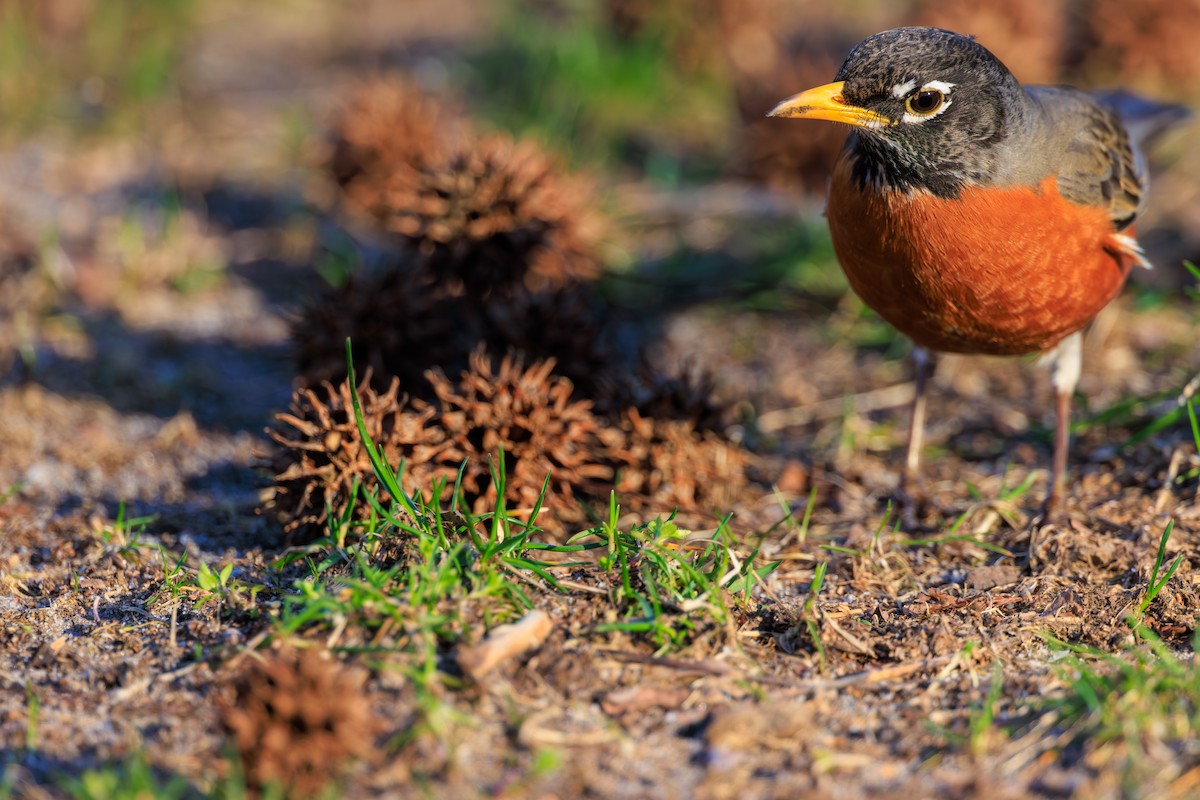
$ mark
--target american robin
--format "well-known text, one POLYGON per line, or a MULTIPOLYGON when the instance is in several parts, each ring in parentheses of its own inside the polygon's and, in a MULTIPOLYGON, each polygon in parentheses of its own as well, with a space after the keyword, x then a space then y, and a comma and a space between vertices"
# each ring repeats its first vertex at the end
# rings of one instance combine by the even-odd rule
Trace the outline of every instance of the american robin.
POLYGON ((925 388, 939 352, 1009 355, 1043 352, 1053 363, 1052 382, 1056 395, 1056 437, 1046 513, 1053 513, 1061 497, 1067 460, 1070 400, 1080 374, 1081 330, 1117 295, 1133 266, 1150 267, 1135 238, 1134 220, 1144 207, 1148 179, 1140 146, 1153 134, 1189 114, 1183 107, 1155 103, 1124 93, 1090 93, 1065 87, 1023 86, 994 55, 970 37, 937 28, 911 27, 880 32, 855 46, 831 83, 789 97, 769 112, 769 116, 836 121, 853 126, 830 181, 826 212, 835 250, 852 289, 873 309, 914 342, 915 393, 902 487, 918 479, 925 413, 925 388))

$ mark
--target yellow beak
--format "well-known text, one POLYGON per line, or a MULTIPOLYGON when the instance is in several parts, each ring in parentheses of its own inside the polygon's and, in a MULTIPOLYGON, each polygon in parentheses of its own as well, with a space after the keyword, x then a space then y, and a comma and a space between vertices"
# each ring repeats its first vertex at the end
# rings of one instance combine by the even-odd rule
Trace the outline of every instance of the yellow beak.
POLYGON ((844 82, 834 82, 805 91, 788 98, 776 105, 767 115, 771 117, 816 119, 840 122, 866 128, 877 128, 889 124, 890 120, 885 116, 865 108, 846 103, 842 95, 844 82))

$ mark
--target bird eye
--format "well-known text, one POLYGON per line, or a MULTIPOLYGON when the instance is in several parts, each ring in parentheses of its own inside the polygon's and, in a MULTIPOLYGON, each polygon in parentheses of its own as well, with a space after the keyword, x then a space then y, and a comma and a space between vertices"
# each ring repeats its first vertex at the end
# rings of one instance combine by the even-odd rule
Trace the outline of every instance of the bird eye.
POLYGON ((945 100, 945 94, 937 89, 923 88, 908 97, 905 103, 906 111, 918 116, 929 116, 941 108, 945 100))

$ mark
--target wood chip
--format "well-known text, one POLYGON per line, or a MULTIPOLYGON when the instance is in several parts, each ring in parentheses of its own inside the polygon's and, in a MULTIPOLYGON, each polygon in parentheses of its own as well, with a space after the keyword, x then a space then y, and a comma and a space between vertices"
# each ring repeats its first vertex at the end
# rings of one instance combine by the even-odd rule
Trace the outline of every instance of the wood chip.
POLYGON ((543 643, 553 628, 552 620, 545 612, 535 609, 516 623, 500 626, 492 630, 480 645, 461 648, 458 654, 458 661, 464 672, 477 681, 500 664, 524 653, 537 648, 543 643))

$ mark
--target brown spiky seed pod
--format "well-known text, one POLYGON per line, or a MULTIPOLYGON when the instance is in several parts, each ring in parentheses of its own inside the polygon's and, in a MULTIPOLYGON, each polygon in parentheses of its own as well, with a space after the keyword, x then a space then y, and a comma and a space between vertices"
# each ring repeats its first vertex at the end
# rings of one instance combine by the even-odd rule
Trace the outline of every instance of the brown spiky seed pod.
POLYGON ((538 520, 553 528, 585 518, 578 498, 600 493, 599 488, 611 481, 612 472, 598 456, 600 422, 593 416, 590 402, 573 400, 571 381, 553 374, 554 360, 538 361, 526 369, 520 356, 507 355, 494 371, 491 359, 480 350, 471 355, 471 365, 456 385, 439 372, 429 375, 442 408, 435 421, 448 437, 436 456, 440 464, 455 471, 465 459, 468 463, 461 482, 466 500, 477 514, 495 509, 498 495, 488 469, 503 448, 503 466, 506 482, 505 498, 509 508, 521 516, 534 506, 547 476, 551 476, 544 503, 545 517, 538 520))
POLYGON ((701 433, 709 431, 720 432, 726 428, 730 411, 729 407, 717 399, 715 381, 711 373, 685 364, 677 374, 666 374, 656 369, 648 362, 643 362, 633 380, 627 381, 629 387, 625 405, 636 410, 641 417, 664 420, 675 420, 688 423, 694 431, 701 433))
POLYGON ((362 193, 356 180, 347 187, 347 197, 362 206, 386 230, 415 247, 425 257, 434 280, 476 299, 495 294, 506 296, 521 288, 537 292, 596 277, 600 271, 596 250, 600 227, 589 188, 578 180, 561 177, 549 156, 532 142, 517 142, 505 136, 490 136, 433 163, 405 165, 370 178, 379 190, 362 193))
POLYGON ((712 432, 698 432, 691 422, 681 420, 644 418, 636 409, 629 409, 623 417, 620 431, 622 440, 609 433, 608 444, 619 460, 617 492, 626 508, 646 513, 666 514, 677 509, 685 519, 702 517, 710 522, 716 521, 730 507, 740 500, 749 484, 746 475, 749 458, 745 451, 712 432))
POLYGON ((333 144, 327 168, 339 185, 345 187, 351 200, 368 201, 382 190, 379 181, 384 181, 396 169, 425 167, 443 161, 460 148, 467 133, 467 125, 459 113, 445 102, 400 76, 387 76, 364 83, 352 92, 333 130, 333 144))
POLYGON ((480 321, 461 298, 449 297, 421 281, 401 265, 392 265, 376 274, 355 274, 341 287, 330 287, 304 308, 291 327, 299 373, 303 386, 317 386, 324 382, 339 383, 347 377, 345 339, 352 340, 356 371, 361 375, 373 374, 375 388, 382 390, 393 377, 399 378, 403 391, 417 397, 431 396, 425 373, 429 368, 464 369, 468 354, 480 337, 480 321))
MULTIPOLYGON (((356 519, 370 512, 366 503, 352 494, 356 482, 366 489, 379 486, 354 417, 349 384, 344 380, 337 388, 327 383, 318 389, 300 389, 294 394, 289 413, 276 414, 274 426, 267 433, 279 446, 272 463, 276 476, 273 496, 266 503, 265 510, 281 518, 288 536, 318 532, 328 519, 330 511, 340 518, 353 501, 356 519)), ((364 376, 359 392, 366 429, 392 467, 404 458, 407 463, 419 464, 429 461, 443 444, 444 431, 428 424, 436 412, 431 406, 399 397, 399 382, 394 379, 386 391, 377 392, 369 385, 369 376, 364 376)))
POLYGON ((489 352, 502 355, 513 350, 520 351, 531 359, 555 359, 555 373, 571 380, 575 397, 591 399, 598 414, 618 409, 608 402, 615 385, 624 383, 633 370, 632 358, 620 344, 618 326, 613 322, 615 314, 588 284, 573 284, 558 290, 518 295, 503 303, 491 304, 485 311, 487 335, 485 339, 489 352))
POLYGON ((373 753, 377 724, 363 689, 364 674, 345 668, 320 652, 285 649, 254 661, 231 680, 232 696, 221 702, 221 722, 240 755, 247 783, 258 790, 274 784, 288 790, 288 796, 315 797, 354 759, 369 759, 373 753))

